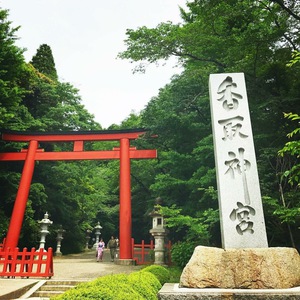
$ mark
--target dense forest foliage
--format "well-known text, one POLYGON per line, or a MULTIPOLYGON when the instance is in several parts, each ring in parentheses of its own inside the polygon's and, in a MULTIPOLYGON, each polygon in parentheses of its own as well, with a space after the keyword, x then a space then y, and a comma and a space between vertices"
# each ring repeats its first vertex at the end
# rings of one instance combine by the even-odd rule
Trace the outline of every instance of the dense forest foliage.
MULTIPOLYGON (((186 9, 179 8, 182 20, 181 24, 159 23, 156 28, 141 27, 127 30, 126 50, 118 54, 120 58, 131 60, 135 65, 134 72, 146 72, 148 63, 160 64, 171 57, 176 57, 183 72, 173 77, 169 84, 161 88, 158 95, 150 100, 146 108, 139 114, 131 114, 119 125, 113 124, 107 129, 146 128, 158 136, 150 141, 145 137, 136 141, 134 146, 158 150, 158 160, 133 160, 131 165, 133 224, 133 237, 138 240, 150 238, 149 231, 151 224, 149 214, 158 196, 163 200, 162 211, 166 218, 170 232, 169 236, 179 253, 191 251, 195 245, 221 246, 218 206, 208 88, 208 74, 217 73, 244 72, 245 76, 251 116, 269 246, 300 247, 299 147, 300 75, 299 51, 300 5, 297 1, 196 0, 188 1, 186 9)), ((61 225, 66 231, 62 246, 62 253, 78 252, 84 247, 86 229, 91 230, 100 220, 104 238, 108 239, 110 234, 118 234, 119 188, 119 165, 117 161, 84 161, 80 162, 41 162, 36 165, 19 246, 38 246, 39 226, 37 222, 47 210, 54 223, 46 243, 55 247, 55 230, 61 225)), ((59 80, 50 46, 42 44, 30 62, 25 62, 22 49, 16 47, 17 28, 12 28, 9 19, 9 11, 2 9, 0 15, 0 128, 23 131, 81 131, 102 129, 82 104, 79 91, 70 84, 59 80)), ((0 231, 5 236, 17 189, 23 164, 19 162, 1 162, 0 177, 0 231)), ((0 151, 18 151, 20 145, 0 142, 0 151)), ((90 149, 111 149, 115 143, 89 143, 90 149)), ((64 150, 70 146, 63 144, 54 144, 47 150, 64 150)))

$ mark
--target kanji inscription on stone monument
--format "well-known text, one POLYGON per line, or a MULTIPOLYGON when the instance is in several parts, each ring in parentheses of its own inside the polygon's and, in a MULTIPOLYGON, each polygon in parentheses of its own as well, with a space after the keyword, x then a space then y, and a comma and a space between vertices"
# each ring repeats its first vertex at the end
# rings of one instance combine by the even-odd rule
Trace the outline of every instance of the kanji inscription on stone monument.
POLYGON ((268 247, 262 204, 256 160, 247 96, 244 75, 243 73, 227 73, 222 74, 211 74, 209 79, 210 101, 214 142, 214 148, 218 190, 222 243, 223 248, 264 248, 268 247))

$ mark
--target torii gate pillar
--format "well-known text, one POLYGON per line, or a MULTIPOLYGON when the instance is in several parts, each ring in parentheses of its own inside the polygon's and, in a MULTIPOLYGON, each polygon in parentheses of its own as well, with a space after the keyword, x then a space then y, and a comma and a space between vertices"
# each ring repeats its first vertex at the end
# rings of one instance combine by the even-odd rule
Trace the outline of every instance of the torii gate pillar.
POLYGON ((120 259, 132 259, 131 238, 131 230, 132 232, 131 223, 131 189, 130 172, 129 141, 128 139, 121 139, 120 142, 120 214, 119 222, 120 244, 120 259))
POLYGON ((38 142, 34 140, 29 142, 29 146, 24 165, 16 198, 7 234, 5 243, 6 247, 11 249, 15 248, 18 243, 18 241, 21 230, 26 208, 26 205, 30 189, 30 186, 34 170, 35 160, 35 154, 38 147, 38 142))
POLYGON ((130 140, 135 140, 141 135, 145 134, 146 129, 129 129, 122 130, 78 132, 39 133, 14 132, 2 133, 2 140, 6 141, 23 142, 29 142, 28 150, 15 153, 0 153, 0 161, 25 161, 20 183, 9 227, 6 239, 4 243, 4 250, 13 249, 17 247, 18 241, 22 226, 34 168, 35 161, 52 160, 79 160, 120 159, 120 210, 119 217, 120 257, 120 261, 132 260, 131 235, 131 194, 130 171, 130 159, 140 159, 157 158, 157 150, 138 150, 135 148, 130 148, 130 140), (113 141, 119 140, 120 144, 120 148, 115 148, 111 151, 84 151, 84 142, 89 141, 113 141), (39 142, 73 142, 73 151, 57 152, 45 152, 38 148, 39 142))

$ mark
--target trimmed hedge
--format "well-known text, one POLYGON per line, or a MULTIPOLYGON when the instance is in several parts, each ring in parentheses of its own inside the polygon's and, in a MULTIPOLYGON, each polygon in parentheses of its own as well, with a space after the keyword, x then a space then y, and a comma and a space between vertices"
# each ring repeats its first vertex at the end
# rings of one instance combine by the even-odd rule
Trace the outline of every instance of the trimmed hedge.
POLYGON ((162 286, 154 274, 143 270, 138 272, 131 273, 130 275, 124 274, 117 274, 100 277, 90 282, 82 283, 60 295, 50 299, 61 300, 90 300, 94 299, 101 300, 141 300, 145 299, 150 300, 156 300, 158 291, 162 286))
POLYGON ((158 280, 159 280, 161 285, 163 285, 167 282, 169 282, 171 276, 169 270, 168 270, 162 266, 158 265, 151 265, 142 269, 141 271, 145 272, 149 272, 155 275, 158 280))
POLYGON ((131 285, 143 298, 143 299, 152 300, 157 300, 157 294, 161 286, 158 280, 153 274, 147 272, 141 273, 143 272, 134 272, 136 273, 131 273, 128 277, 128 279, 131 285))
POLYGON ((100 292, 98 288, 89 286, 89 287, 82 286, 80 289, 73 288, 60 295, 55 297, 51 297, 51 299, 68 300, 88 300, 92 299, 105 300, 111 300, 115 299, 111 290, 109 287, 102 288, 100 292))

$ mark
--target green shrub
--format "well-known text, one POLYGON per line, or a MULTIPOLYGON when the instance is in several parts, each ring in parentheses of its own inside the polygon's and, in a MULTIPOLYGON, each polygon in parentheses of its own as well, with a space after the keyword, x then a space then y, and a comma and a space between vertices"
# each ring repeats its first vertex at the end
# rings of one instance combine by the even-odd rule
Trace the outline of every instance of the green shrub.
MULTIPOLYGON (((116 300, 129 300, 127 299, 136 300, 143 300, 144 298, 133 288, 129 282, 125 283, 126 282, 114 282, 116 283, 112 284, 109 285, 110 289, 114 291, 113 295, 113 299, 116 300)), ((100 285, 102 290, 102 288, 106 288, 104 287, 106 286, 100 285)))
POLYGON ((156 293, 160 290, 162 286, 157 277, 153 274, 149 272, 140 270, 142 271, 137 272, 135 272, 139 274, 141 280, 143 280, 147 281, 156 293))
POLYGON ((118 284, 122 282, 123 283, 128 283, 128 275, 126 274, 114 274, 112 275, 108 275, 100 277, 90 282, 90 284, 101 285, 103 284, 112 285, 118 284))
POLYGON ((51 297, 51 299, 60 300, 89 300, 93 299, 102 300, 111 300, 116 299, 113 294, 112 290, 108 287, 105 287, 100 290, 95 286, 93 287, 91 286, 87 287, 83 285, 79 288, 75 288, 71 289, 60 295, 55 297, 51 297))
POLYGON ((172 261, 173 262, 178 266, 183 269, 189 261, 191 257, 196 246, 196 245, 190 242, 179 242, 172 245, 171 253, 172 261))
POLYGON ((180 267, 176 266, 172 266, 168 268, 168 269, 170 273, 170 280, 167 282, 172 283, 178 283, 180 282, 180 278, 182 273, 182 269, 180 267))
POLYGON ((143 298, 143 299, 152 300, 157 300, 157 294, 158 290, 153 286, 155 285, 151 285, 150 281, 154 278, 150 276, 142 276, 144 275, 140 273, 142 272, 134 272, 136 273, 131 273, 128 277, 129 281, 132 286, 143 298))
POLYGON ((141 270, 142 271, 150 272, 151 273, 155 275, 162 285, 169 281, 170 277, 170 273, 165 267, 158 265, 150 265, 141 270))
POLYGON ((149 250, 149 254, 148 252, 150 259, 151 260, 149 261, 154 262, 155 258, 155 253, 153 249, 149 250))
POLYGON ((80 285, 75 287, 75 288, 65 292, 66 293, 51 299, 60 300, 90 300, 94 299, 101 300, 125 300, 129 299, 134 300, 142 300, 144 299, 134 288, 131 284, 128 279, 128 275, 122 274, 117 274, 113 275, 109 275, 97 278, 97 279, 90 282, 80 284, 80 285))
POLYGON ((131 273, 130 275, 122 274, 106 275, 89 282, 79 284, 74 288, 67 291, 64 294, 50 298, 57 300, 94 300, 92 299, 101 300, 144 300, 142 299, 151 300, 156 300, 158 292, 162 286, 158 278, 151 272, 144 270, 142 271, 131 273))
POLYGON ((143 298, 139 293, 139 292, 135 290, 134 286, 132 286, 128 278, 128 274, 116 274, 114 275, 109 275, 97 278, 97 279, 92 282, 95 286, 102 290, 102 288, 108 287, 114 292, 113 296, 115 300, 121 300, 134 299, 138 300, 143 298))

